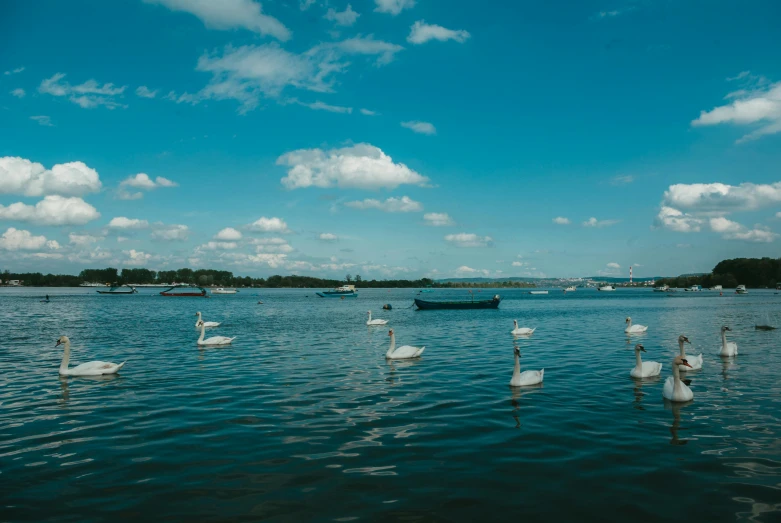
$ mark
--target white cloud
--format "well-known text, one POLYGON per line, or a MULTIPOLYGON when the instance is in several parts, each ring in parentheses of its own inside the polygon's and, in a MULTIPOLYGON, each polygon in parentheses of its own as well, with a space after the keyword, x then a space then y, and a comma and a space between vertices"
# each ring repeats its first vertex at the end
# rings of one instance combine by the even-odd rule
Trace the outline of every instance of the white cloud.
POLYGON ((468 266, 460 266, 455 270, 455 274, 458 276, 475 275, 479 275, 483 277, 488 277, 491 275, 491 271, 486 269, 475 269, 468 266))
POLYGON ((427 224, 431 226, 450 226, 455 225, 454 220, 446 213, 426 213, 423 217, 427 224))
POLYGON ((618 220, 598 220, 594 217, 592 217, 587 220, 581 223, 585 227, 593 227, 600 228, 610 226, 618 223, 618 220))
POLYGON ((723 217, 714 217, 709 220, 710 227, 713 231, 722 234, 722 238, 729 240, 740 240, 752 242, 763 243, 772 242, 779 236, 765 228, 758 226, 751 230, 740 224, 723 217))
POLYGON ((11 75, 20 73, 24 71, 25 69, 25 67, 20 67, 12 70, 8 70, 4 72, 4 75, 9 76, 11 75))
POLYGON ((560 217, 560 216, 553 219, 553 223, 561 225, 567 225, 571 223, 569 219, 565 217, 560 217))
POLYGON ((123 94, 127 86, 117 87, 112 83, 103 84, 102 86, 92 79, 88 80, 82 84, 74 86, 62 80, 66 75, 63 73, 57 73, 50 78, 43 80, 37 90, 41 93, 59 97, 67 96, 69 100, 83 108, 94 108, 100 106, 104 106, 110 109, 127 106, 116 102, 115 98, 123 94))
POLYGON ((322 241, 329 242, 337 241, 339 239, 337 235, 330 233, 321 233, 318 238, 322 241))
POLYGON ((451 30, 438 25, 431 24, 427 24, 422 19, 414 23, 411 27, 411 31, 406 40, 413 44, 422 44, 432 40, 444 41, 451 40, 461 43, 465 42, 471 36, 466 30, 451 30))
POLYGON ((607 264, 608 269, 609 268, 616 269, 620 269, 621 267, 618 263, 614 262, 611 262, 607 264))
POLYGON ((593 20, 600 20, 613 18, 627 13, 632 11, 636 8, 634 6, 630 6, 622 9, 604 10, 597 13, 590 18, 593 20))
POLYGON ((39 163, 18 157, 1 157, 0 162, 0 178, 3 182, 0 186, 0 194, 22 194, 26 196, 37 196, 55 194, 70 196, 81 196, 91 192, 98 192, 101 188, 101 183, 97 172, 81 162, 72 162, 54 165, 50 170, 46 169, 39 163))
POLYGON ((405 9, 409 9, 415 6, 416 2, 415 0, 374 0, 376 5, 375 12, 387 13, 395 16, 405 9))
POLYGON ((277 237, 270 238, 258 238, 252 239, 250 243, 254 245, 277 245, 286 244, 287 240, 283 238, 277 237))
POLYGON ((428 122, 418 121, 405 121, 400 124, 402 127, 410 129, 416 133, 430 135, 436 135, 436 129, 433 124, 428 122))
POLYGON ((25 97, 26 93, 24 89, 20 88, 16 88, 11 91, 10 92, 11 95, 21 99, 25 97))
POLYGON ((624 175, 622 176, 617 176, 611 179, 610 183, 613 185, 628 185, 635 181, 635 177, 631 175, 624 175))
POLYGON ((121 182, 117 194, 117 198, 124 200, 134 200, 143 198, 143 192, 128 192, 126 188, 129 187, 150 191, 162 187, 177 187, 178 184, 166 178, 159 176, 152 180, 146 173, 139 173, 134 176, 131 176, 121 182))
POLYGON ((207 28, 221 30, 227 30, 241 28, 266 36, 272 36, 282 41, 289 40, 292 34, 280 21, 273 17, 262 13, 261 4, 251 0, 221 0, 217 2, 213 0, 143 0, 148 3, 154 3, 162 5, 173 11, 182 11, 194 15, 202 21, 207 28))
POLYGON ((202 249, 213 250, 230 250, 238 248, 238 244, 236 242, 226 241, 211 241, 201 246, 202 249))
POLYGON ((30 119, 37 122, 39 125, 44 126, 52 127, 54 126, 51 121, 51 117, 44 115, 36 115, 34 116, 30 116, 30 119))
POLYGON ((137 96, 145 98, 155 98, 159 90, 151 90, 145 86, 140 86, 136 89, 135 93, 137 96))
POLYGON ((781 82, 770 84, 764 77, 752 75, 746 71, 733 78, 727 80, 742 80, 749 83, 746 88, 731 92, 724 98, 731 100, 728 104, 716 107, 709 111, 701 111, 700 116, 691 122, 693 126, 705 126, 723 124, 746 125, 752 125, 756 127, 753 131, 739 139, 738 143, 749 141, 764 136, 781 132, 781 82))
POLYGON ((363 108, 361 109, 360 110, 361 114, 368 116, 375 116, 379 114, 375 111, 370 110, 363 108))
POLYGON ((152 240, 161 241, 185 241, 188 239, 189 229, 186 225, 176 224, 168 225, 156 224, 154 229, 150 235, 152 240))
POLYGON ((349 107, 336 106, 327 104, 320 101, 317 101, 313 103, 305 103, 297 101, 298 104, 309 108, 315 110, 322 110, 330 112, 346 114, 351 114, 353 109, 349 107))
POLYGON ((494 242, 490 236, 486 236, 482 237, 471 233, 461 233, 457 234, 452 234, 444 236, 444 240, 459 247, 485 247, 490 245, 494 242))
POLYGON ((658 214, 655 221, 655 226, 666 228, 678 232, 699 232, 704 221, 703 219, 684 213, 677 209, 663 205, 658 214))
POLYGON ((129 219, 129 218, 120 216, 114 218, 109 222, 108 227, 116 229, 145 229, 149 227, 149 222, 145 220, 137 219, 129 219))
POLYGON ((704 212, 715 212, 719 213, 752 210, 778 204, 781 200, 781 181, 770 184, 755 184, 746 182, 736 186, 718 183, 673 184, 664 193, 664 204, 676 208, 704 212))
POLYGON ((103 237, 87 234, 83 234, 69 233, 69 240, 71 244, 82 246, 87 246, 93 243, 96 243, 103 240, 103 237))
POLYGON ((277 164, 289 167, 286 177, 281 179, 282 184, 289 190, 314 186, 323 188, 334 187, 344 188, 377 189, 381 188, 394 189, 402 184, 423 185, 427 184, 429 179, 412 170, 402 163, 394 163, 391 157, 378 148, 369 144, 361 143, 353 146, 325 151, 321 149, 302 149, 286 153, 277 159, 277 164))
POLYGON ((6 206, 0 205, 0 219, 29 222, 41 225, 51 225, 55 226, 66 225, 82 225, 99 217, 100 213, 92 206, 80 198, 74 197, 64 197, 57 195, 51 195, 46 197, 33 206, 18 202, 6 206))
POLYGON ((338 26, 352 26, 357 20, 360 15, 352 9, 350 4, 348 4, 345 10, 341 12, 337 12, 334 8, 329 8, 329 9, 324 17, 327 20, 335 22, 338 26))
POLYGON ((517 261, 513 261, 511 265, 514 267, 521 267, 525 265, 524 262, 517 261))
POLYGON ((262 217, 248 226, 249 230, 260 232, 266 232, 287 233, 291 232, 288 227, 285 221, 276 217, 268 218, 262 217))
POLYGON ((152 260, 153 256, 149 254, 142 251, 138 251, 134 249, 127 251, 122 251, 128 258, 122 263, 125 265, 134 265, 138 266, 143 265, 147 263, 152 260))
POLYGON ((293 251, 293 247, 286 243, 280 244, 260 244, 256 245, 256 253, 289 253, 293 251))
POLYGON ((234 228, 228 227, 221 230, 213 237, 217 240, 228 241, 234 241, 238 240, 242 238, 242 233, 234 228))
POLYGON ((60 245, 55 241, 51 240, 47 240, 45 236, 33 236, 28 230, 19 230, 12 227, 6 230, 0 238, 0 249, 11 251, 26 250, 38 250, 45 247, 49 249, 59 249, 60 245))
POLYGON ((366 210, 367 209, 376 209, 381 211, 394 213, 399 212, 419 212, 424 209, 421 203, 413 200, 406 196, 400 198, 390 197, 383 202, 376 199, 367 199, 360 201, 353 201, 345 203, 345 206, 356 209, 366 210))

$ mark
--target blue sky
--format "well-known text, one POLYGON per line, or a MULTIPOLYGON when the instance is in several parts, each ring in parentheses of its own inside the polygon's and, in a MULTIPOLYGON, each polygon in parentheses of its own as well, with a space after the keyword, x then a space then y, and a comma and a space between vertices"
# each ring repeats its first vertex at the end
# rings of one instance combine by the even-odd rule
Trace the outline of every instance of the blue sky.
POLYGON ((708 271, 724 257, 777 256, 781 226, 781 43, 781 4, 772 1, 726 2, 600 0, 572 2, 447 2, 428 0, 234 0, 10 1, 0 8, 0 174, 0 269, 72 272, 88 267, 221 268, 240 274, 361 275, 365 278, 625 275, 631 265, 638 276, 708 271))

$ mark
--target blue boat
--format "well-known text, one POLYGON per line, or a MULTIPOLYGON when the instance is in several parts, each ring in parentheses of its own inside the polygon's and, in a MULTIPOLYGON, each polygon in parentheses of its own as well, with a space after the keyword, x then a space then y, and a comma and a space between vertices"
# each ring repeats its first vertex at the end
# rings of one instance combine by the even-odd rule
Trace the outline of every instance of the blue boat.
POLYGON ((328 298, 340 298, 357 297, 358 295, 354 285, 345 285, 329 291, 318 292, 316 293, 319 297, 328 298))

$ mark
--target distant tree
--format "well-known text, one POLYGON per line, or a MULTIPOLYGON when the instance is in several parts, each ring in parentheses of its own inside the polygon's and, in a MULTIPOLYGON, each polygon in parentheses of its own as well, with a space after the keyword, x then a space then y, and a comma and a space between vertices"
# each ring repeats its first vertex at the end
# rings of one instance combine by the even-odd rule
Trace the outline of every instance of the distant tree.
POLYGON ((362 282, 362 278, 361 278, 360 274, 356 274, 355 279, 356 283, 358 283, 362 282))
POLYGON ((349 274, 347 274, 345 278, 346 282, 349 283, 352 281, 352 276, 349 274))

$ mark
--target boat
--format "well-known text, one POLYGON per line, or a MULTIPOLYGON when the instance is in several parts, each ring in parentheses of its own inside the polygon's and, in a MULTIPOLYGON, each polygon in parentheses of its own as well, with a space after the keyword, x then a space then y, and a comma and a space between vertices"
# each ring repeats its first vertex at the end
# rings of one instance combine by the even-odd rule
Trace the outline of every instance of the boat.
POLYGON ((615 291, 615 288, 611 285, 605 285, 598 287, 598 291, 602 291, 607 292, 615 291))
POLYGON ((698 292, 702 291, 702 287, 699 285, 693 285, 689 288, 685 288, 684 291, 689 292, 698 292))
POLYGON ((659 287, 655 287, 653 290, 653 292, 665 292, 669 291, 670 287, 667 285, 663 285, 659 287))
POLYGON ((748 290, 747 290, 745 285, 738 285, 736 288, 735 293, 738 294, 748 294, 748 290))
POLYGON ((317 292, 317 295, 324 298, 329 297, 333 298, 350 297, 357 297, 357 292, 354 285, 345 285, 329 291, 317 292))
POLYGON ((224 288, 220 287, 222 288, 211 289, 211 293, 214 294, 235 294, 239 291, 236 289, 228 289, 224 288))
POLYGON ((547 295, 549 291, 545 290, 537 290, 535 291, 530 291, 530 294, 535 295, 547 295))
POLYGON ((576 291, 576 287, 574 286, 570 286, 566 288, 565 287, 564 292, 574 292, 576 291))
POLYGON ((168 288, 161 292, 159 295, 173 297, 204 297, 208 295, 206 291, 203 287, 188 285, 176 285, 168 288))
POLYGON ((714 286, 709 288, 709 290, 714 291, 722 291, 723 289, 722 285, 716 285, 714 286))
POLYGON ((427 301, 419 299, 414 300, 417 310, 429 310, 454 309, 458 310, 477 309, 497 309, 501 300, 500 295, 495 295, 492 299, 486 300, 454 301, 427 301))
POLYGON ((113 295, 125 295, 134 294, 138 292, 135 288, 127 285, 113 285, 107 290, 101 290, 95 291, 100 294, 113 295))

